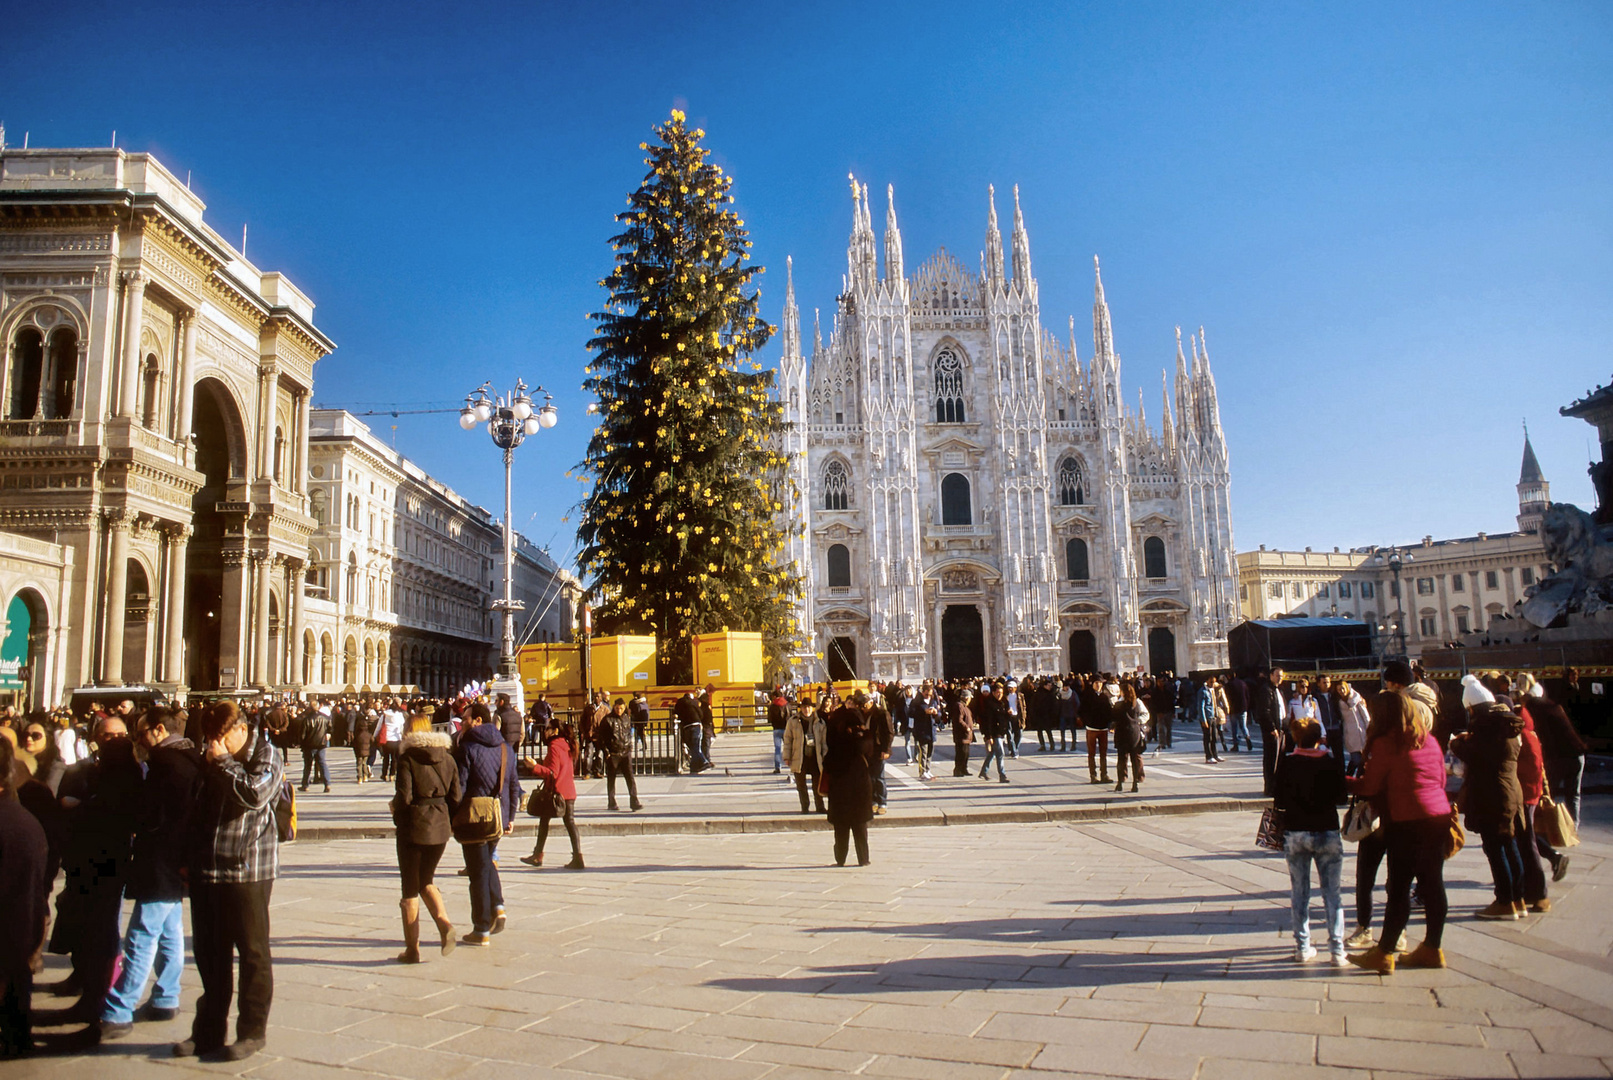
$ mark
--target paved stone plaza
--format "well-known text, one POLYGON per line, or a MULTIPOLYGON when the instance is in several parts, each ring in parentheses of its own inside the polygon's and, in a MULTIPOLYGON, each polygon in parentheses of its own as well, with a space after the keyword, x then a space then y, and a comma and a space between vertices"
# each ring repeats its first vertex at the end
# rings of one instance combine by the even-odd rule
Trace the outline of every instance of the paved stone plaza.
MULTIPOLYGON (((1585 838, 1550 915, 1515 924, 1479 924, 1469 913, 1486 900, 1487 867, 1475 847, 1448 864, 1454 918, 1445 938, 1451 969, 1378 976, 1291 961, 1284 862, 1252 850, 1252 812, 1088 821, 873 829, 871 868, 834 868, 825 832, 597 836, 584 836, 589 871, 531 870, 516 863, 527 841, 508 840, 501 855, 511 924, 492 946, 398 966, 397 876, 387 840, 303 841, 286 847, 273 903, 277 988, 266 1053, 232 1066, 172 1061, 167 1044, 185 1034, 197 979, 187 970, 185 1016, 82 1056, 0 1066, 1 1077, 113 1078, 231 1072, 272 1080, 380 1076, 419 1080, 549 1076, 737 1080, 854 1074, 928 1079, 1081 1076, 1192 1078, 1467 1076, 1608 1076, 1613 1065, 1613 923, 1604 910, 1613 878, 1613 805, 1600 795, 1587 801, 1585 838)), ((452 915, 464 924, 469 899, 451 846, 442 878, 452 915)), ((64 958, 51 957, 50 981, 64 969, 64 958)))

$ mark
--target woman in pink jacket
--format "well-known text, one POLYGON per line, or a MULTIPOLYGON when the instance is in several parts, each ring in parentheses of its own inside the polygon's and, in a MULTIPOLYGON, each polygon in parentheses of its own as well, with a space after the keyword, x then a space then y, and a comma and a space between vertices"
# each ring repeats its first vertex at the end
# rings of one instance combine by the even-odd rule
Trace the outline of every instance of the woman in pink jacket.
MULTIPOLYGON (((532 774, 540 779, 547 779, 562 798, 564 807, 562 819, 571 843, 572 857, 567 869, 584 869, 579 835, 574 816, 576 793, 573 762, 577 751, 576 739, 570 722, 550 719, 543 733, 547 744, 547 754, 544 762, 535 764, 532 774)), ((536 867, 543 866, 543 852, 553 811, 552 800, 540 800, 539 823, 535 847, 532 854, 521 859, 524 864, 536 867)))
POLYGON ((1446 965, 1441 945, 1448 904, 1443 878, 1444 853, 1451 823, 1451 807, 1445 791, 1444 755, 1409 698, 1401 691, 1382 691, 1369 700, 1375 728, 1384 731, 1368 744, 1363 775, 1346 781, 1351 792, 1387 809, 1384 815, 1388 865, 1387 900, 1382 936, 1368 952, 1348 957, 1352 964, 1384 975, 1394 972, 1397 960, 1394 947, 1410 918, 1410 887, 1415 878, 1424 908, 1426 936, 1422 944, 1398 961, 1403 968, 1442 968, 1446 965))

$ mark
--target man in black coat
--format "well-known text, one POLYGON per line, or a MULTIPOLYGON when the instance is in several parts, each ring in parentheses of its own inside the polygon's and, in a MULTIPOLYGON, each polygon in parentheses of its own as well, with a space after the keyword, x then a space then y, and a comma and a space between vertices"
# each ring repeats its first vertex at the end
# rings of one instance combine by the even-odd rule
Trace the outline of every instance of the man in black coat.
POLYGON ((710 768, 710 760, 702 753, 702 719, 700 706, 692 689, 677 700, 673 710, 679 733, 689 757, 691 774, 698 774, 710 768))
POLYGON ((175 724, 167 709, 151 709, 140 719, 137 737, 148 761, 136 817, 131 859, 124 894, 135 901, 123 943, 123 965, 116 983, 108 993, 100 1017, 100 1037, 114 1040, 130 1033, 144 987, 155 966, 155 985, 143 1019, 168 1021, 177 1015, 184 958, 183 899, 186 885, 182 876, 190 816, 200 790, 201 757, 191 741, 169 728, 175 724))
POLYGON ((1283 725, 1286 709, 1281 689, 1284 673, 1281 668, 1272 668, 1265 678, 1255 680, 1249 687, 1249 703, 1251 717, 1262 733, 1264 792, 1267 797, 1275 795, 1274 779, 1279 747, 1279 732, 1283 725))
POLYGON ((497 706, 495 717, 505 742, 513 749, 518 749, 523 737, 525 725, 521 713, 513 707, 509 694, 499 693, 496 699, 497 706))
POLYGON ((330 718, 326 713, 316 708, 310 702, 301 716, 299 744, 303 760, 303 770, 300 791, 307 792, 312 772, 323 784, 325 794, 331 791, 326 754, 330 739, 330 718))
POLYGON ((885 814, 888 797, 888 790, 884 777, 884 764, 891 754, 895 733, 889 713, 881 707, 873 696, 859 691, 853 700, 855 707, 861 715, 874 742, 875 752, 868 763, 874 801, 873 814, 880 815, 885 814))
POLYGON ((603 749, 609 810, 620 810, 615 793, 618 774, 625 779, 631 810, 636 812, 643 808, 638 795, 632 763, 633 738, 631 721, 626 710, 626 698, 617 697, 609 713, 595 720, 595 739, 603 749))
POLYGON ((47 841, 39 821, 18 801, 13 784, 14 747, 9 739, 0 738, 0 910, 6 914, 0 921, 0 1060, 30 1055, 33 1050, 31 1030, 32 958, 42 940, 48 894, 46 881, 47 841))

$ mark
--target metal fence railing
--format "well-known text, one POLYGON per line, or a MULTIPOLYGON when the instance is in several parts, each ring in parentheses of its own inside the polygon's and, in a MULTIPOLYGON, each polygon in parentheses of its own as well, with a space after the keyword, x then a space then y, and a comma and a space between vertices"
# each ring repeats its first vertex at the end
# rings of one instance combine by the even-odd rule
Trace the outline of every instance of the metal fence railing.
MULTIPOLYGON (((670 708, 651 708, 649 722, 635 726, 633 766, 637 775, 676 775, 689 773, 689 759, 670 708)), ((719 734, 768 729, 765 709, 744 705, 713 708, 714 731, 719 734)), ((547 752, 540 733, 529 724, 519 751, 519 756, 541 761, 547 752)), ((586 773, 595 753, 593 747, 580 747, 576 771, 579 776, 586 773)), ((556 710, 556 716, 571 722, 574 730, 580 719, 581 709, 556 710)))

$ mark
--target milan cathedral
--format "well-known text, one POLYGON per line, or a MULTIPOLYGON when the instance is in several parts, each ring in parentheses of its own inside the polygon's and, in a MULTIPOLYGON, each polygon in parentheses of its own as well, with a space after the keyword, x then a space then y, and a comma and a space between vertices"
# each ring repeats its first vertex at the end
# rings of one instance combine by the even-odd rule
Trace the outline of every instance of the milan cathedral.
POLYGON ((1072 317, 1068 343, 1044 330, 1017 187, 1007 261, 992 191, 978 275, 942 248, 907 276, 893 196, 888 201, 882 261, 877 249, 866 185, 852 181, 853 219, 847 270, 827 341, 815 317, 810 353, 804 352, 792 271, 783 312, 780 382, 796 495, 792 554, 806 583, 798 619, 808 644, 796 663, 800 678, 902 678, 1139 669, 1184 671, 1227 664, 1226 634, 1236 615, 1229 462, 1203 330, 1192 336, 1189 363, 1177 329, 1174 384, 1165 375, 1160 428, 1149 427, 1139 389, 1136 409, 1127 408, 1101 275, 1096 278, 1091 360, 1078 358, 1072 317))

